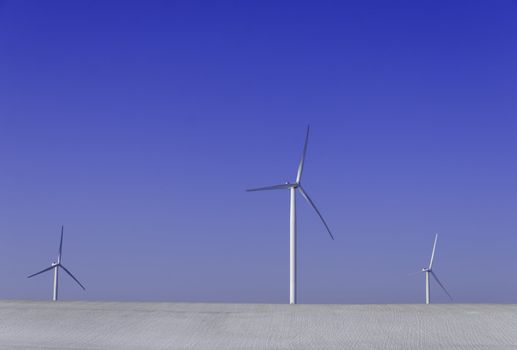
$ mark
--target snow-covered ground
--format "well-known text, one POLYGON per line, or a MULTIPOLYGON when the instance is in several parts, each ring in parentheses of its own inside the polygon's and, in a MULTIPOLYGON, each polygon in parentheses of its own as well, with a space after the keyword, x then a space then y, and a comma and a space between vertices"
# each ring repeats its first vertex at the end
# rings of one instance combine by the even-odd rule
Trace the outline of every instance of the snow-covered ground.
POLYGON ((168 303, 106 302, 56 302, 0 301, 0 349, 354 349, 517 349, 517 305, 461 304, 423 305, 303 305, 168 303))

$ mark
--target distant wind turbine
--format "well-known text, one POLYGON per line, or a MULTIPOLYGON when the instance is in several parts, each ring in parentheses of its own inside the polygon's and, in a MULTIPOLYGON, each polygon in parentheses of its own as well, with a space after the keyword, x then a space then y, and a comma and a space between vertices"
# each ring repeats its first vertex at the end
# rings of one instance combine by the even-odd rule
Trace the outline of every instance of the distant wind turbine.
POLYGON ((53 297, 53 301, 58 301, 58 280, 59 268, 61 268, 84 290, 86 289, 61 262, 62 260, 62 255, 63 235, 64 227, 62 226, 61 232, 61 236, 58 254, 57 262, 53 262, 50 267, 44 269, 27 277, 30 278, 50 270, 54 269, 53 297))
POLYGON ((426 304, 430 304, 430 280, 429 275, 432 275, 433 277, 439 285, 451 300, 452 301, 453 299, 451 295, 440 281, 435 273, 433 272, 432 267, 435 253, 438 236, 436 233, 435 237, 432 253, 429 265, 427 268, 422 268, 421 272, 425 272, 426 284, 426 304))
POLYGON ((282 184, 260 188, 248 189, 249 192, 254 191, 272 190, 289 189, 290 191, 290 304, 296 304, 297 295, 296 290, 296 190, 298 190, 315 211, 323 223, 331 238, 335 240, 328 226, 319 210, 301 185, 301 180, 304 164, 306 154, 309 135, 309 127, 308 125, 302 156, 299 165, 295 182, 282 184))

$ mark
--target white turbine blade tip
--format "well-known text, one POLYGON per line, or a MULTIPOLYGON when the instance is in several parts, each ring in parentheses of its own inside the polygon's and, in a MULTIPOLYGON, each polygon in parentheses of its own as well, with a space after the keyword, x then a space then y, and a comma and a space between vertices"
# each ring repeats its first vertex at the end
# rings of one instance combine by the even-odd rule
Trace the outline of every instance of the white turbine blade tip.
POLYGON ((438 234, 435 235, 435 239, 434 241, 432 253, 429 265, 429 269, 432 269, 432 267, 434 259, 436 247, 437 242, 438 234))
POLYGON ((452 301, 453 299, 451 295, 445 287, 438 278, 436 274, 435 273, 431 271, 431 274, 439 285, 447 295, 450 299, 452 301))
POLYGON ((296 183, 298 183, 300 182, 303 170, 306 154, 308 142, 310 128, 309 124, 307 127, 306 136, 304 144, 304 149, 303 147, 302 155, 297 172, 296 183))
POLYGON ((301 191, 300 192, 302 195, 306 200, 313 208, 314 209, 324 225, 332 240, 335 240, 334 237, 331 232, 329 227, 324 219, 322 215, 318 209, 315 204, 311 199, 305 190, 300 186, 297 188, 301 191))
POLYGON ((87 290, 86 289, 78 280, 71 272, 62 265, 59 266, 62 267, 65 272, 77 283, 83 290, 87 290))

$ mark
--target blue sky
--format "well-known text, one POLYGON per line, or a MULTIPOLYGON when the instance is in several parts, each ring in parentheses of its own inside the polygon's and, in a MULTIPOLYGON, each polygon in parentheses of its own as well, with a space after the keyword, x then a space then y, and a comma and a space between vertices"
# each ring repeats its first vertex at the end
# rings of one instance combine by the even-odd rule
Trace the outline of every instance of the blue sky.
MULTIPOLYGON (((47 299, 51 297, 51 274, 28 280, 26 276, 50 264, 57 253, 60 225, 65 226, 63 263, 88 287, 85 293, 63 276, 61 295, 62 299, 242 302, 288 302, 289 283, 289 192, 245 193, 246 188, 294 180, 308 122, 312 127, 303 182, 328 222, 337 240, 331 241, 317 217, 299 197, 299 301, 303 303, 384 303, 423 302, 425 277, 407 275, 427 265, 435 232, 440 233, 434 269, 458 302, 517 302, 517 185, 517 98, 517 3, 513 1, 424 1, 271 2, 263 1, 202 2, 0 1, 0 278, 0 298, 47 299)), ((433 286, 435 301, 446 302, 448 298, 433 286)))

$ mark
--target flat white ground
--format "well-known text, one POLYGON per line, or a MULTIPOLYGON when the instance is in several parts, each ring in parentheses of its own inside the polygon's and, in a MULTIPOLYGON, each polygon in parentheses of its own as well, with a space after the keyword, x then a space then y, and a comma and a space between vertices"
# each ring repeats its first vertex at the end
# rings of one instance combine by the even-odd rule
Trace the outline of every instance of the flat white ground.
POLYGON ((517 305, 457 304, 427 305, 301 305, 168 303, 102 302, 56 302, 0 301, 0 349, 243 349, 485 349, 517 349, 517 305))

